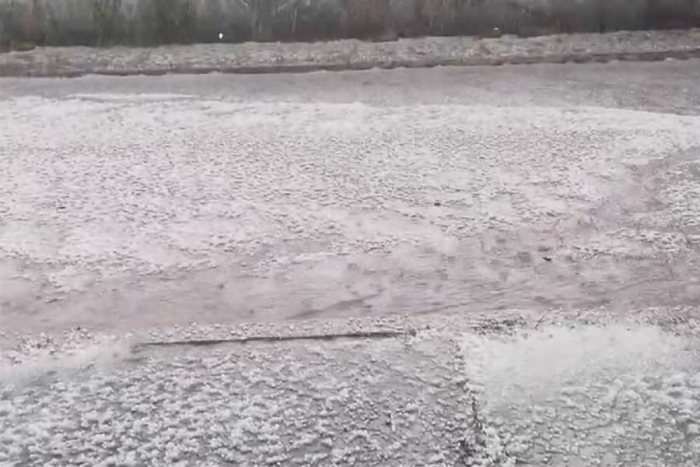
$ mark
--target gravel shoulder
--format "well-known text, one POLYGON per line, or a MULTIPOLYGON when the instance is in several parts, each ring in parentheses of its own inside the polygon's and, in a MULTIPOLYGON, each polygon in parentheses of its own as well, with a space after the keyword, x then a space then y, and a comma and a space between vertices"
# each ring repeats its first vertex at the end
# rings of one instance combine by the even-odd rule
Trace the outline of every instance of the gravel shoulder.
POLYGON ((62 47, 40 48, 30 51, 0 54, 0 76, 28 76, 67 77, 87 74, 128 75, 140 74, 157 75, 168 73, 269 73, 329 70, 361 70, 374 68, 425 67, 444 65, 494 65, 526 63, 604 62, 616 60, 662 60, 668 58, 685 59, 700 56, 700 29, 676 31, 649 31, 560 35, 529 38, 506 36, 498 38, 477 38, 471 37, 451 38, 433 37, 376 43, 353 40, 344 40, 321 43, 258 43, 170 46, 151 48, 110 48, 62 47))

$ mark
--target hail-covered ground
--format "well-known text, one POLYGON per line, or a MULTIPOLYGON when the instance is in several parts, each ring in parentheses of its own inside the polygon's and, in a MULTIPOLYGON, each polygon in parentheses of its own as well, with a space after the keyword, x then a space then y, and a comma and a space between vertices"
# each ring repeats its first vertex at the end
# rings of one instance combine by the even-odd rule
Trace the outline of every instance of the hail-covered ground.
POLYGON ((700 464, 700 378, 696 324, 700 281, 700 61, 639 64, 627 63, 248 76, 89 77, 65 80, 4 78, 0 83, 0 466, 89 465, 451 465, 692 466, 700 464))

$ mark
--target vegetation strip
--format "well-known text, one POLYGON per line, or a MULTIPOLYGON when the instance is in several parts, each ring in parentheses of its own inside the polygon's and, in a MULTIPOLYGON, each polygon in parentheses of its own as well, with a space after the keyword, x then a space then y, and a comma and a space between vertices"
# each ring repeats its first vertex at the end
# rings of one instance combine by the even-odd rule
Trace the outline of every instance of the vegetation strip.
POLYGON ((700 0, 581 0, 573 1, 549 0, 229 0, 0 0, 0 49, 21 49, 35 45, 58 46, 107 46, 114 45, 147 46, 173 44, 263 41, 313 41, 351 38, 389 40, 403 37, 442 36, 498 36, 502 34, 537 36, 560 33, 601 32, 697 27, 700 22, 700 0))

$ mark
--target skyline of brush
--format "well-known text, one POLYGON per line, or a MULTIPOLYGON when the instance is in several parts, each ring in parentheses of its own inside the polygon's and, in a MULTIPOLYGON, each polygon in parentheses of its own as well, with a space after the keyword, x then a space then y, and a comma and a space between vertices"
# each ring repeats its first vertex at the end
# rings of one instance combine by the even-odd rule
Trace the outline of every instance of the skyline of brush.
POLYGON ((526 36, 560 33, 698 27, 700 23, 700 0, 585 0, 581 2, 566 0, 420 0, 33 0, 0 0, 0 45, 10 46, 14 44, 107 46, 112 45, 140 46, 179 43, 202 43, 223 42, 264 41, 306 41, 351 38, 382 40, 394 40, 401 37, 471 35, 515 34, 526 36))

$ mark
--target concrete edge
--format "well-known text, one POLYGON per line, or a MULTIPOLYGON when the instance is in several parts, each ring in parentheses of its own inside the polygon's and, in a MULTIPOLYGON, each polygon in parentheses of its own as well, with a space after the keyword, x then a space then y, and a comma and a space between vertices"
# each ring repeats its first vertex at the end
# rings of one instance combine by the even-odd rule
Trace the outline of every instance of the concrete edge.
POLYGON ((487 335, 504 335, 553 327, 605 326, 614 324, 656 326, 668 332, 681 335, 700 335, 700 322, 697 318, 698 307, 679 306, 668 308, 653 307, 636 310, 625 316, 618 316, 603 308, 580 310, 551 309, 543 310, 503 310, 496 314, 467 310, 434 314, 403 314, 367 317, 315 319, 274 322, 239 322, 215 324, 195 323, 177 325, 171 324, 126 332, 115 329, 90 331, 81 328, 51 332, 5 335, 0 334, 0 367, 30 362, 39 359, 71 354, 84 348, 117 348, 134 352, 174 347, 216 347, 224 345, 281 344, 297 341, 312 341, 410 339, 423 336, 437 335, 442 336, 470 334, 487 335))

